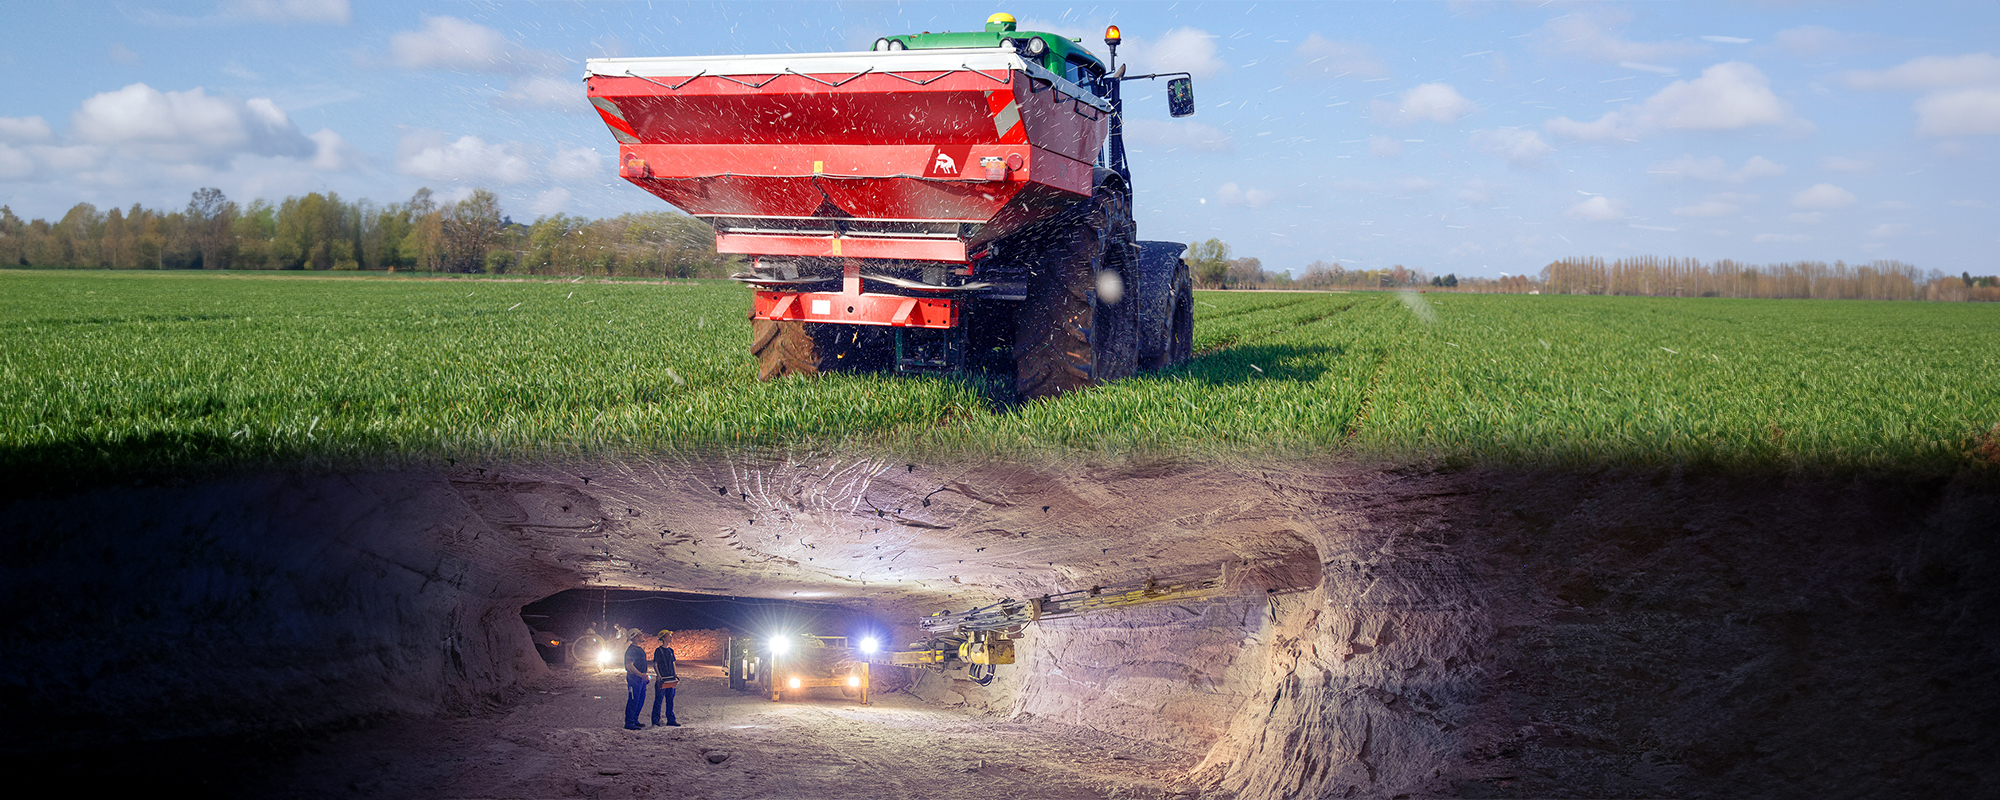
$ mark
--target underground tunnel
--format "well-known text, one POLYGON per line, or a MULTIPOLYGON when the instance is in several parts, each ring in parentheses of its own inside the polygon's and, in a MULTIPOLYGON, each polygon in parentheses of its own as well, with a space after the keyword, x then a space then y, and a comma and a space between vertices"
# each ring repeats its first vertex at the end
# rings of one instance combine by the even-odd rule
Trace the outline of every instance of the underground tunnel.
POLYGON ((2000 497, 1990 482, 1689 474, 1672 470, 1553 472, 1316 461, 933 464, 777 450, 718 457, 247 475, 171 485, 130 485, 10 500, 4 516, 8 602, 18 626, 7 639, 5 703, 9 760, 71 778, 142 775, 227 796, 1124 797, 1645 797, 1990 795, 2000 782, 1991 754, 2000 715, 1990 681, 2000 663, 1993 559, 2000 497), (756 636, 783 618, 798 632, 850 635, 878 628, 891 650, 924 640, 924 616, 1097 587, 1203 579, 1220 581, 1205 596, 1018 626, 1014 660, 981 686, 965 669, 881 665, 870 703, 827 691, 780 703, 730 689, 711 638, 690 642, 679 729, 621 730, 622 677, 538 647, 539 625, 573 638, 576 622, 756 636))

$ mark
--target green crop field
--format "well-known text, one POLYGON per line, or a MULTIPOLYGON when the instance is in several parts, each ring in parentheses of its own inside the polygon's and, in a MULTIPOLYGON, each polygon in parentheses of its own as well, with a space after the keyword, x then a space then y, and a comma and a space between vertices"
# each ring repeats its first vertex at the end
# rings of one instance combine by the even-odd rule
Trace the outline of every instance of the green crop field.
POLYGON ((699 450, 757 445, 844 446, 950 456, 1238 452, 1295 455, 1336 452, 1375 457, 1571 466, 1629 463, 1947 471, 2000 460, 2000 305, 1593 297, 1198 292, 1195 363, 1048 402, 1016 406, 990 380, 843 375, 759 384, 748 351, 747 290, 727 282, 626 283, 111 272, 0 272, 0 469, 13 474, 115 475, 277 464, 339 465, 699 450))

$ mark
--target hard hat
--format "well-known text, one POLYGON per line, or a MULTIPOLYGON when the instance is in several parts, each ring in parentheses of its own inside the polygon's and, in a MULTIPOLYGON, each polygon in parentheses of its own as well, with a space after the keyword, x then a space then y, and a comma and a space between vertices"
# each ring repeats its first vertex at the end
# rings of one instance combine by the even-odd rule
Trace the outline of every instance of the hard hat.
POLYGON ((666 638, 672 636, 672 630, 662 629, 657 634, 657 638, 666 638))

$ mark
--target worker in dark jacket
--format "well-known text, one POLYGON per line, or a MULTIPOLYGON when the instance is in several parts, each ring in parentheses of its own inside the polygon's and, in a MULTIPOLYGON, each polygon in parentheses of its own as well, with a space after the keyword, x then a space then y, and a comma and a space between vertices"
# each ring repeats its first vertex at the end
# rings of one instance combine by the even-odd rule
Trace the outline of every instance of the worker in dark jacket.
POLYGON ((655 638, 656 648, 654 652, 653 663, 656 682, 654 703, 652 709, 652 725, 661 726, 662 708, 664 704, 666 726, 679 727, 674 710, 674 698, 676 693, 677 677, 675 651, 671 648, 672 632, 668 630, 660 630, 655 638))
POLYGON ((644 709, 648 679, 648 662, 646 645, 653 641, 641 631, 633 630, 628 637, 628 647, 623 658, 628 685, 628 697, 625 713, 625 729, 638 731, 644 727, 638 723, 640 712, 644 709))

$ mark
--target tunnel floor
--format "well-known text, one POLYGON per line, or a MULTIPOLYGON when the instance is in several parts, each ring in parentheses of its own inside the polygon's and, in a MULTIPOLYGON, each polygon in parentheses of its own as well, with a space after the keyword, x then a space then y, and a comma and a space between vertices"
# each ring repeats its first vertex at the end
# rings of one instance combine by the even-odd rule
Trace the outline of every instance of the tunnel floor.
POLYGON ((903 692, 876 696, 865 706, 825 689, 805 700, 776 703, 760 695, 731 690, 718 664, 684 665, 676 706, 681 726, 623 730, 624 682, 622 673, 570 666, 553 669, 549 680, 504 708, 464 717, 402 719, 322 737, 292 763, 278 765, 250 795, 305 798, 675 797, 679 800, 746 798, 1009 798, 1192 797, 1184 777, 1199 755, 1025 715, 1011 719, 940 707, 903 692))

